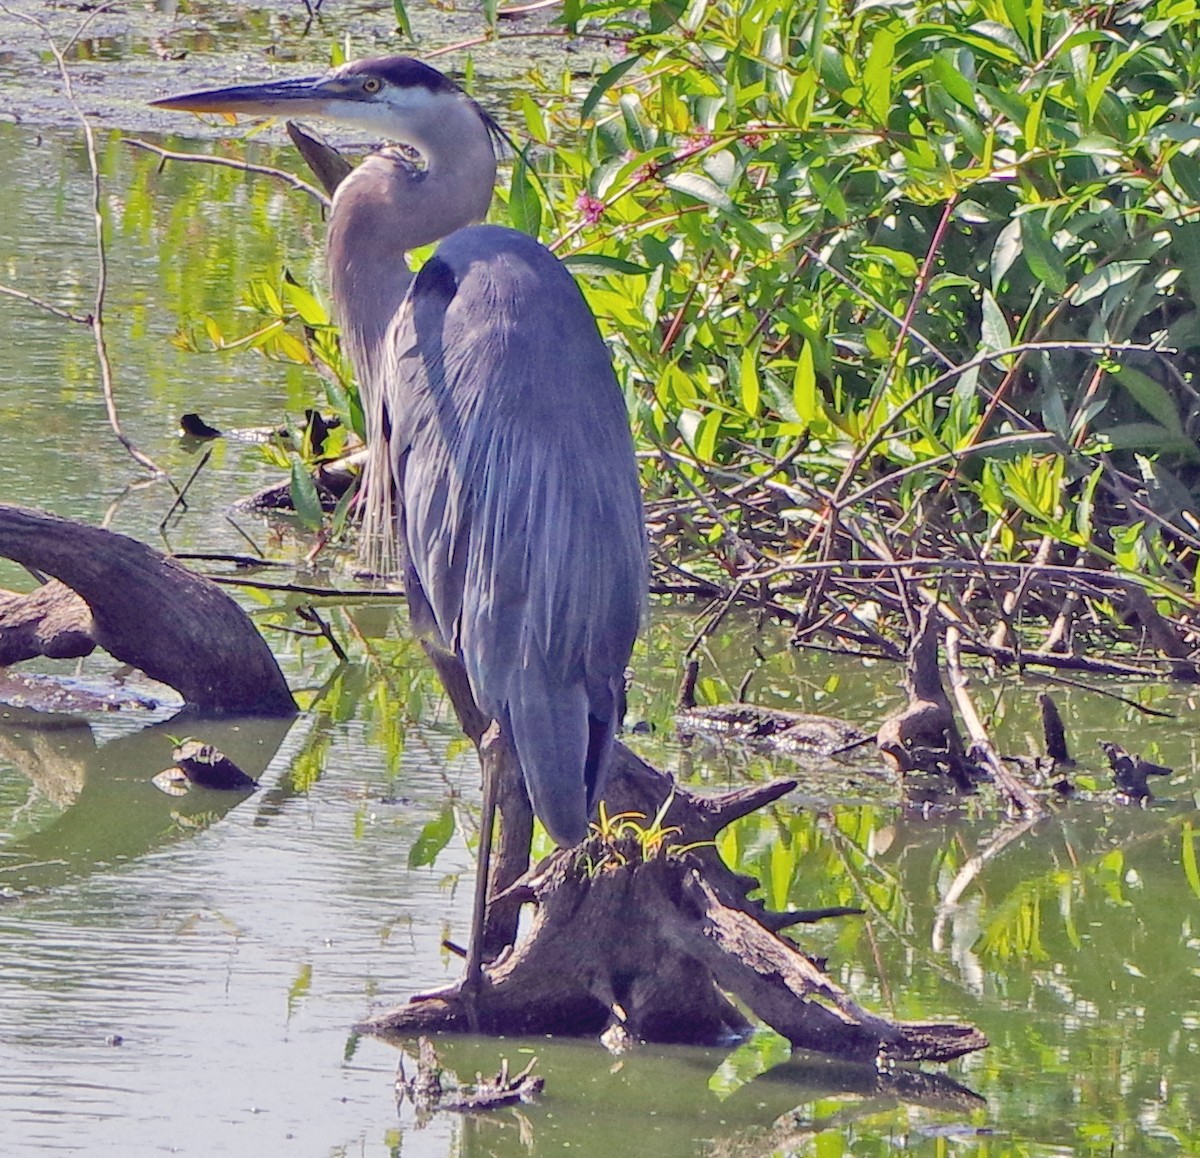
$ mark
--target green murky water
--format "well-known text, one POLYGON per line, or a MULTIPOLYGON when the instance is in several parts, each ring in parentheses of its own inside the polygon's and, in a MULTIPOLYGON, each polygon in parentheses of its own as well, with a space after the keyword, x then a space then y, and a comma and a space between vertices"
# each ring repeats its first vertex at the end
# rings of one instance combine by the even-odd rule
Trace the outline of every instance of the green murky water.
MULTIPOLYGON (((884 1075, 804 1057, 784 1061, 765 1037, 738 1051, 646 1050, 616 1061, 590 1042, 448 1042, 447 1061, 467 1075, 536 1052, 548 1086, 543 1104, 485 1119, 415 1122, 392 1104, 395 1050, 348 1032, 366 1012, 455 976, 438 943, 465 928, 471 855, 458 835, 427 865, 421 838, 448 820, 471 832, 478 777, 397 617, 384 608, 326 607, 336 631, 366 640, 361 663, 340 670, 323 642, 275 630, 290 619, 281 597, 244 595, 310 710, 289 727, 236 722, 206 735, 263 780, 251 798, 167 797, 148 782, 170 760, 170 703, 150 713, 101 712, 50 728, 11 715, 0 729, 0 1110, 5 1154, 716 1154, 1191 1154, 1200 1152, 1200 899, 1194 704, 1183 690, 1109 687, 1175 715, 1152 719, 1092 691, 1058 692, 1076 750, 1089 762, 1100 738, 1116 738, 1177 770, 1149 809, 1076 799, 1032 831, 1009 828, 977 802, 924 817, 871 769, 806 772, 795 800, 730 832, 722 848, 759 876, 773 906, 863 905, 868 915, 816 928, 804 941, 865 1004, 903 1018, 959 1017, 983 1027, 993 1046, 933 1076, 884 1075)), ((337 3, 305 37, 303 4, 180 4, 101 15, 73 54, 86 108, 97 110, 110 265, 109 340, 126 431, 179 481, 198 460, 174 438, 178 415, 196 409, 222 428, 273 425, 321 398, 307 372, 246 353, 187 353, 170 339, 212 317, 223 333, 244 333, 252 319, 237 287, 287 268, 300 282, 319 281, 320 219, 299 196, 222 169, 168 166, 121 143, 120 131, 161 129, 140 107, 144 97, 262 63, 267 42, 285 63, 320 64, 332 37, 350 34, 359 53, 387 49, 387 5, 337 3)), ((156 541, 174 495, 162 484, 147 486, 106 428, 90 331, 0 297, 0 500, 34 504, 156 541)), ((8 44, 0 63, 0 281, 83 314, 91 308, 95 270, 86 157, 37 36, 0 16, 8 44)), ((764 700, 874 723, 896 702, 896 671, 788 656, 779 637, 734 622, 708 655, 705 671, 729 694, 761 648, 770 656, 752 688, 764 700)), ((225 504, 277 477, 256 447, 222 441, 165 534, 175 550, 247 550, 246 535, 277 559, 297 559, 310 545, 302 533, 254 518, 223 519, 225 504)), ((638 741, 649 757, 716 787, 792 769, 666 738, 681 646, 694 630, 685 609, 660 609, 638 659, 639 684, 630 714, 659 728, 638 741)), ((1036 732, 1033 687, 979 686, 1006 751, 1027 751, 1036 732)), ((475 15, 420 12, 440 44, 478 29, 475 15)), ((29 1, 13 6, 63 25, 80 17, 29 1)), ((109 675, 112 663, 90 658, 79 670, 86 682, 109 675)), ((256 160, 285 160, 266 145, 249 147, 256 160)), ((0 585, 26 582, 4 566, 0 585)))

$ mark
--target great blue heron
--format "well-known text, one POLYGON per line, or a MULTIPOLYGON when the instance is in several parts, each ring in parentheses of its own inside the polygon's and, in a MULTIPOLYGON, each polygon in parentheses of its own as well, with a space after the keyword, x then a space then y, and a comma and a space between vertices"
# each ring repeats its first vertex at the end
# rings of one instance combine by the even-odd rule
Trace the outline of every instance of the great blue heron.
POLYGON ((386 487, 397 499, 393 525, 414 623, 462 658, 476 703, 511 739, 535 813, 560 847, 581 842, 604 782, 623 701, 624 672, 639 625, 649 571, 637 472, 625 405, 595 321, 569 271, 536 240, 512 229, 482 225, 495 183, 497 126, 475 102, 441 73, 409 57, 350 62, 322 77, 273 81, 177 96, 154 102, 167 109, 259 115, 310 115, 383 134, 390 143, 370 154, 336 189, 329 220, 327 260, 337 317, 359 375, 372 446, 385 449, 386 487), (414 277, 407 264, 407 251, 438 240, 441 245, 414 277))

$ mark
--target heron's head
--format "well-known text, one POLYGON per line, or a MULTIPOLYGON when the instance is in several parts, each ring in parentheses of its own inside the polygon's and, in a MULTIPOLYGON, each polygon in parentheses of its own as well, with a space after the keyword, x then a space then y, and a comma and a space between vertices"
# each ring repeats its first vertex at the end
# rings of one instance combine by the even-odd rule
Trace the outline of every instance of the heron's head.
POLYGON ((437 70, 410 57, 396 56, 352 61, 320 77, 285 79, 182 94, 153 101, 154 107, 182 111, 280 117, 311 116, 361 128, 392 140, 420 147, 428 126, 436 125, 440 117, 461 112, 465 105, 477 114, 490 135, 494 133, 494 122, 453 82, 437 70))

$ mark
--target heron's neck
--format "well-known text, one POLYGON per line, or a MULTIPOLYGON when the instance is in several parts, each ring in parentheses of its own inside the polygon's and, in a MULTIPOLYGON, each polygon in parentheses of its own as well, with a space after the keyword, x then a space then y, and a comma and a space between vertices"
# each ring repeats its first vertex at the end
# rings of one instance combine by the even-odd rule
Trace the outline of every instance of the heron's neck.
POLYGON ((425 162, 423 170, 409 163, 398 150, 384 149, 368 157, 338 187, 331 210, 327 254, 333 300, 360 379, 373 378, 377 353, 389 323, 402 302, 412 277, 405 256, 407 251, 436 241, 463 227, 481 221, 487 213, 495 177, 495 157, 487 127, 473 103, 461 94, 437 94, 404 109, 403 124, 390 130, 398 141, 417 150, 425 162))

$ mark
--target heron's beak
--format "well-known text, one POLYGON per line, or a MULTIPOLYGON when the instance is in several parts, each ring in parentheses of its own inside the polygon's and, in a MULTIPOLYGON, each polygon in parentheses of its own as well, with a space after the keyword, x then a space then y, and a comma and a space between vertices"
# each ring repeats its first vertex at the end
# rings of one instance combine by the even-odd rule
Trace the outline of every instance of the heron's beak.
POLYGON ((262 83, 207 90, 167 97, 151 102, 152 106, 170 110, 203 113, 243 114, 253 116, 273 116, 318 115, 327 113, 332 102, 344 102, 347 98, 347 91, 330 78, 324 76, 267 81, 262 83))

